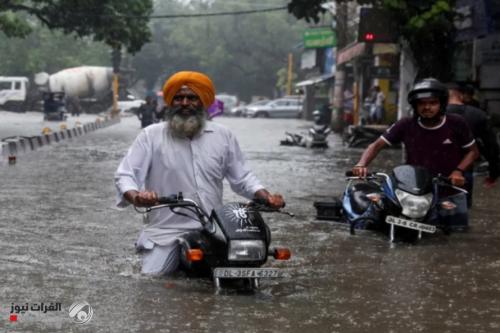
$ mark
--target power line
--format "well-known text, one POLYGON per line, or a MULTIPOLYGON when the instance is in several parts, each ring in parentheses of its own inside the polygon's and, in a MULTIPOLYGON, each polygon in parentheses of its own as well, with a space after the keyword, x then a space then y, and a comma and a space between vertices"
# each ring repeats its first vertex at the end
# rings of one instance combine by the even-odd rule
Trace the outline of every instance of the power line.
MULTIPOLYGON (((283 7, 278 7, 262 9, 245 10, 228 12, 220 12, 206 13, 186 14, 182 14, 160 15, 152 15, 148 17, 151 19, 174 18, 185 18, 198 17, 219 16, 238 15, 242 15, 268 12, 279 11, 287 9, 287 6, 281 6, 283 7)), ((127 17, 139 17, 137 16, 124 16, 127 17)))
MULTIPOLYGON (((128 18, 135 19, 133 18, 142 19, 165 19, 186 18, 203 17, 222 16, 239 15, 243 15, 268 12, 281 11, 287 9, 287 6, 283 6, 279 7, 267 8, 259 9, 224 12, 201 13, 187 14, 176 14, 154 15, 147 16, 139 15, 106 14, 104 13, 94 15, 96 16, 107 17, 128 18)), ((89 16, 89 13, 77 12, 71 12, 70 15, 79 17, 78 16, 82 17, 89 16)))

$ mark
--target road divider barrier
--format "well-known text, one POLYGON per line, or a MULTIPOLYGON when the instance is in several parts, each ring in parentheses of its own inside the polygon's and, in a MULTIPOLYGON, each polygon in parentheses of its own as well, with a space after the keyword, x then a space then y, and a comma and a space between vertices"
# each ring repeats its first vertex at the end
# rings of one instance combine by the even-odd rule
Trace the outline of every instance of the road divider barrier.
POLYGON ((41 135, 28 137, 26 136, 14 136, 1 139, 0 144, 0 166, 7 163, 14 164, 17 159, 16 156, 38 149, 44 146, 59 142, 63 140, 77 137, 94 131, 98 129, 105 128, 120 122, 120 118, 118 117, 112 118, 107 116, 103 118, 98 118, 93 122, 82 124, 78 121, 73 128, 67 128, 66 124, 60 126, 60 131, 53 132, 50 128, 44 128, 41 135))

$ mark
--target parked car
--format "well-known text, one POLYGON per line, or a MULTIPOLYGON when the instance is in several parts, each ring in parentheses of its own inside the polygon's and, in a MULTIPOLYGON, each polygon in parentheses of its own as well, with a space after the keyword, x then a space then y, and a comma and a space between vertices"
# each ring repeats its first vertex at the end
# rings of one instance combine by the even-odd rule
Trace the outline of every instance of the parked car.
POLYGON ((242 116, 244 111, 248 105, 244 102, 240 102, 240 104, 236 106, 231 108, 227 114, 228 115, 232 117, 240 117, 242 116))
POLYGON ((297 98, 280 98, 268 102, 262 105, 247 106, 246 113, 247 117, 253 117, 276 118, 300 118, 302 115, 302 100, 297 98))
POLYGON ((261 100, 255 101, 249 104, 248 104, 241 108, 241 117, 247 117, 248 107, 261 106, 262 106, 270 102, 270 100, 268 99, 263 99, 261 100))
POLYGON ((247 104, 243 102, 240 102, 240 105, 237 106, 232 108, 229 114, 230 116, 235 117, 246 117, 247 115, 247 108, 251 106, 257 106, 264 105, 270 102, 271 101, 267 99, 263 99, 261 100, 255 101, 251 103, 247 104))

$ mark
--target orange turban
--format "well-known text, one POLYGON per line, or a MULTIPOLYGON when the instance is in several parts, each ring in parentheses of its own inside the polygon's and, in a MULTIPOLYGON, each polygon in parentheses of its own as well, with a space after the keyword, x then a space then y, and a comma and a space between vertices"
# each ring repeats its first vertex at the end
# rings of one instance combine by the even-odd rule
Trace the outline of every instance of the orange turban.
POLYGON ((163 87, 163 97, 166 105, 171 105, 173 98, 182 86, 187 86, 197 94, 202 102, 204 107, 207 108, 212 105, 215 100, 215 89, 213 84, 209 77, 199 72, 189 71, 182 71, 174 74, 166 81, 163 87))

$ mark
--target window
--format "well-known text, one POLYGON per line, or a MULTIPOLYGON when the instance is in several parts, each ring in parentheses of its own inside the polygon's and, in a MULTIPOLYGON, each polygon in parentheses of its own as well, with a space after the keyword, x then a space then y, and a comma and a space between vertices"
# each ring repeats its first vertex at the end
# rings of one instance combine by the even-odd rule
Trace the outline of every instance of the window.
POLYGON ((12 84, 12 82, 2 81, 4 82, 0 82, 0 90, 11 90, 12 84))

